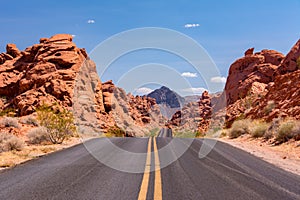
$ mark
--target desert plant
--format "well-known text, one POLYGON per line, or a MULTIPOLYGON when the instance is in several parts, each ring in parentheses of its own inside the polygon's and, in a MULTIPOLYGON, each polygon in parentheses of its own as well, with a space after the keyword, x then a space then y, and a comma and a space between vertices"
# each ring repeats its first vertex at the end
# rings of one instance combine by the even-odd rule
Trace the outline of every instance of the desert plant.
POLYGON ((21 139, 14 135, 6 133, 0 133, 0 152, 15 150, 20 151, 24 147, 24 143, 21 139))
POLYGON ((0 122, 1 125, 5 127, 11 127, 20 128, 20 126, 18 122, 17 118, 9 117, 4 117, 0 122))
POLYGON ((26 116, 20 119, 20 123, 29 125, 38 126, 39 125, 38 122, 34 117, 30 116, 26 116))
POLYGON ((60 144, 68 137, 72 136, 76 130, 76 126, 74 124, 74 118, 72 112, 69 111, 64 108, 59 108, 55 110, 49 106, 45 105, 44 105, 37 109, 37 119, 39 120, 39 124, 47 129, 48 134, 50 139, 53 144, 60 144))
POLYGON ((295 121, 293 120, 287 119, 289 120, 282 121, 279 126, 278 130, 275 134, 275 140, 280 143, 281 143, 285 142, 294 137, 293 132, 294 131, 292 131, 295 125, 295 121))
POLYGON ((229 138, 236 138, 244 134, 250 133, 249 132, 249 127, 251 124, 251 120, 247 119, 242 119, 244 120, 240 120, 236 121, 233 123, 231 128, 228 133, 229 138))
POLYGON ((0 111, 0 116, 14 117, 15 115, 15 109, 11 108, 6 108, 0 111))
POLYGON ((262 137, 264 136, 269 127, 269 124, 265 122, 260 121, 256 121, 254 122, 253 122, 251 127, 250 128, 250 132, 251 136, 255 138, 262 137))
POLYGON ((267 115, 270 114, 275 107, 275 103, 272 99, 272 101, 268 101, 266 107, 265 106, 264 111, 267 115))
POLYGON ((44 127, 37 127, 32 129, 28 132, 27 136, 29 141, 29 143, 34 144, 38 144, 50 142, 50 138, 46 128, 44 127))
POLYGON ((148 135, 150 137, 154 137, 158 134, 159 130, 159 128, 157 127, 152 129, 151 129, 148 135))
POLYGON ((296 141, 299 140, 300 140, 300 121, 296 121, 292 130, 292 133, 291 133, 293 137, 296 141))
POLYGON ((105 132, 106 137, 123 137, 125 135, 125 131, 123 130, 119 127, 115 125, 115 126, 109 128, 107 132, 106 134, 105 132))

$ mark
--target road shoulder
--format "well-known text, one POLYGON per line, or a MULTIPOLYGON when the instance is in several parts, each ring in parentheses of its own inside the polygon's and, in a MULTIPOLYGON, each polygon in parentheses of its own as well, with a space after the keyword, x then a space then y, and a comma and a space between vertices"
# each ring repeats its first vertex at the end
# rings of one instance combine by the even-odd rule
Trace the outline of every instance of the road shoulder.
POLYGON ((230 139, 226 137, 217 139, 226 143, 243 150, 264 160, 287 171, 291 172, 295 174, 300 175, 300 142, 290 142, 282 144, 277 146, 273 146, 259 139, 254 139, 246 135, 235 139, 230 139))

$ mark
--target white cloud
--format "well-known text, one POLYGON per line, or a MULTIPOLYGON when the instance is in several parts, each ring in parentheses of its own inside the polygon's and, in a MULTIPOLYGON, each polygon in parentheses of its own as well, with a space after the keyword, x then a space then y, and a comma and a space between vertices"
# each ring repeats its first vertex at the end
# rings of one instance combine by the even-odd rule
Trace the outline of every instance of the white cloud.
POLYGON ((197 23, 187 23, 189 24, 185 24, 184 27, 187 28, 193 28, 198 27, 201 25, 197 23))
POLYGON ((153 90, 150 88, 144 87, 143 87, 136 89, 134 92, 138 95, 146 95, 152 92, 153 90))
POLYGON ((184 71, 181 75, 181 76, 190 78, 194 78, 197 77, 197 73, 185 72, 184 71))
POLYGON ((208 91, 207 90, 206 88, 199 87, 195 88, 191 87, 192 88, 188 88, 181 90, 184 92, 185 92, 198 95, 200 94, 201 95, 204 91, 208 91))
POLYGON ((94 24, 95 22, 95 20, 91 19, 90 19, 86 22, 89 24, 94 24))
POLYGON ((77 36, 74 34, 72 34, 72 37, 75 38, 77 36))
POLYGON ((209 80, 212 82, 215 83, 226 83, 226 77, 222 77, 218 76, 217 77, 213 77, 209 80))

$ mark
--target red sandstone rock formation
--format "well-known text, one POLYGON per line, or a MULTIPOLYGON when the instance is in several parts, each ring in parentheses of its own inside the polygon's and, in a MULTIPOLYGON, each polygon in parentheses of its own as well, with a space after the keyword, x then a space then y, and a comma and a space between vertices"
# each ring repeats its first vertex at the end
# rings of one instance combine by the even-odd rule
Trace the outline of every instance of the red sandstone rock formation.
POLYGON ((248 55, 236 61, 231 65, 225 89, 227 100, 227 112, 226 116, 227 126, 230 126, 235 119, 239 117, 249 117, 255 119, 260 118, 270 121, 275 118, 280 117, 293 117, 297 119, 300 119, 299 112, 300 105, 299 96, 300 76, 299 72, 300 66, 300 39, 292 48, 286 57, 274 50, 264 50, 253 55, 248 55))
MULTIPOLYGON (((36 108, 44 104, 52 105, 54 103, 73 110, 74 114, 77 119, 76 123, 82 129, 88 129, 87 132, 100 131, 104 132, 110 127, 114 127, 118 122, 119 116, 113 112, 119 102, 115 102, 114 92, 117 91, 119 96, 118 101, 124 100, 124 104, 132 121, 127 123, 133 123, 138 126, 145 126, 153 121, 157 121, 156 126, 161 119, 159 109, 152 98, 128 96, 122 89, 118 88, 110 81, 106 82, 102 84, 96 72, 96 67, 93 61, 90 60, 85 50, 77 47, 72 41, 72 36, 67 34, 60 34, 47 38, 41 38, 39 43, 20 51, 14 44, 7 44, 6 53, 0 53, 0 95, 5 97, 5 101, 0 100, 0 105, 1 109, 15 108, 17 116, 23 116, 35 112, 36 108), (156 113, 153 115, 149 114, 152 112, 156 113)), ((144 132, 148 131, 145 128, 144 132)), ((122 110, 123 114, 126 113, 122 110)))

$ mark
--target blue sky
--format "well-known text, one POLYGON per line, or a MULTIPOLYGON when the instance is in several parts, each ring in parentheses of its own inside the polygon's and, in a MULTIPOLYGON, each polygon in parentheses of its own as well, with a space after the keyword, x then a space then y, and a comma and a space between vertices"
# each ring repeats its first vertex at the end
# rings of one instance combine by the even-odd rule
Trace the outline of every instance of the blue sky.
MULTIPOLYGON (((208 0, 199 0, 189 1, 180 0, 128 1, 54 1, 41 1, 34 0, 30 1, 15 1, 11 4, 8 0, 1 2, 0 23, 0 51, 4 52, 6 43, 15 43, 21 50, 38 42, 39 38, 46 37, 59 33, 67 33, 75 35, 74 42, 80 47, 84 47, 89 52, 99 44, 113 35, 133 28, 150 27, 161 27, 176 30, 192 38, 202 45, 216 64, 220 72, 220 77, 226 77, 231 63, 243 54, 246 49, 254 46, 256 51, 263 49, 274 49, 286 54, 292 46, 300 37, 300 0, 291 0, 283 1, 275 0, 253 1, 228 0, 224 1, 208 0), (186 28, 185 24, 195 24, 194 27, 186 28)), ((202 88, 207 88, 198 73, 194 78, 195 70, 187 63, 174 56, 156 51, 149 50, 128 54, 127 58, 123 57, 116 61, 101 79, 105 81, 111 79, 117 83, 121 75, 135 66, 145 63, 154 62, 168 65, 177 70, 179 74, 190 72, 185 78, 189 81, 191 87, 198 91, 202 88)), ((178 93, 185 95, 189 94, 178 89, 178 93)), ((150 85, 146 86, 151 88, 158 87, 150 85)))

